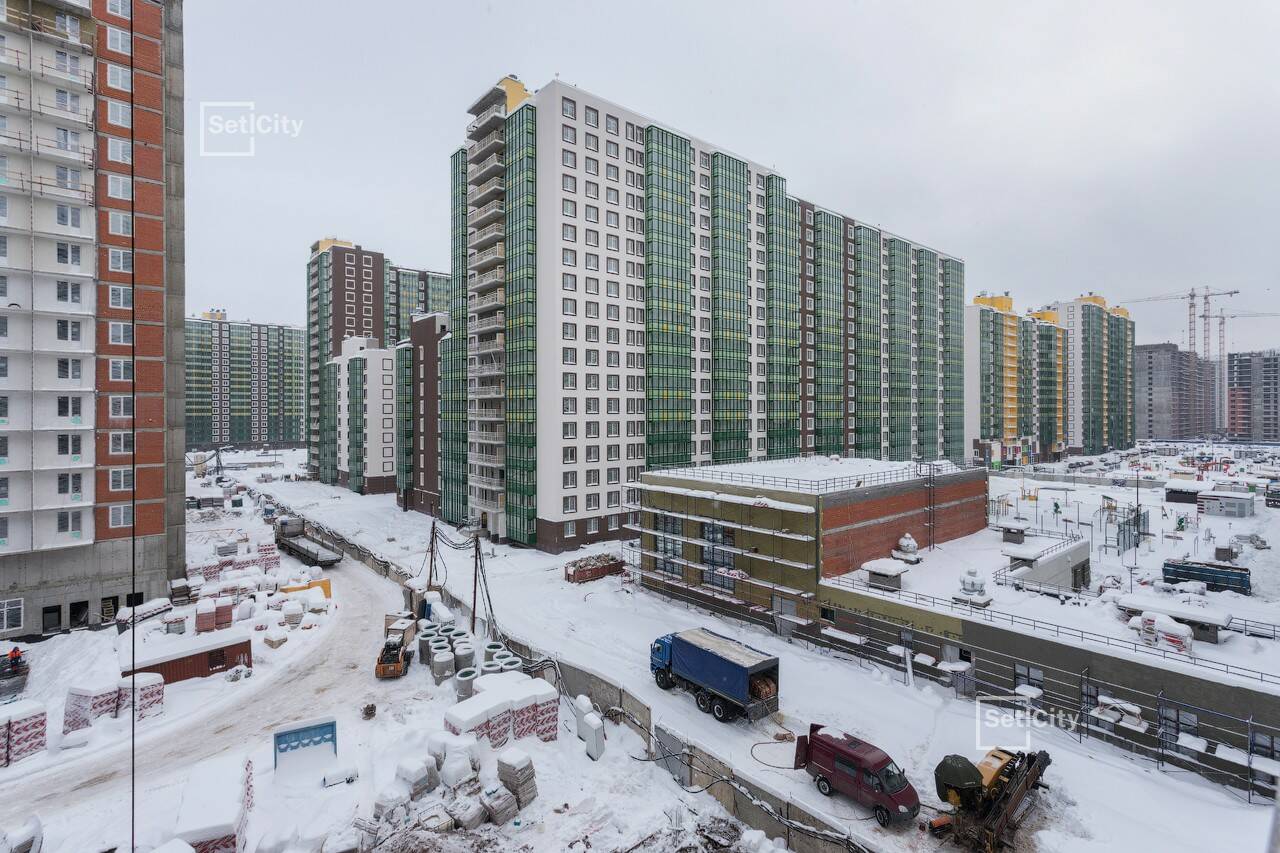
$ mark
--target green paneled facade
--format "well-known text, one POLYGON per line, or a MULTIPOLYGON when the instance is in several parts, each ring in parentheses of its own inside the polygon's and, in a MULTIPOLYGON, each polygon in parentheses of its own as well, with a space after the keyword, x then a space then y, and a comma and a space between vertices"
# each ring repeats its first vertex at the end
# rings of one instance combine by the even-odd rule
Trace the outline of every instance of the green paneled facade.
POLYGON ((412 486, 414 470, 413 441, 414 432, 413 409, 413 351, 411 345, 406 342, 397 346, 395 352, 395 367, 396 389, 395 420, 396 490, 398 494, 403 494, 412 486))
POLYGON ((957 259, 944 258, 942 262, 944 296, 943 337, 943 437, 945 458, 957 463, 965 461, 963 413, 964 403, 964 381, 963 358, 964 336, 964 263, 957 259))
POLYGON ((767 387, 766 457, 772 459, 794 457, 800 452, 800 352, 801 348, 799 266, 799 207, 796 201, 787 197, 785 178, 772 174, 766 180, 766 226, 767 264, 766 269, 767 387))
POLYGON ((365 451, 365 413, 367 402, 367 366, 365 356, 353 356, 346 362, 346 377, 335 376, 338 381, 347 381, 347 409, 338 417, 346 417, 348 489, 358 493, 363 493, 365 485, 364 475, 366 466, 365 451))
POLYGON ((918 316, 916 337, 918 382, 917 399, 917 432, 922 458, 932 458, 939 454, 940 443, 938 409, 940 400, 939 319, 939 263, 937 253, 927 249, 917 249, 916 254, 915 290, 918 316))
POLYGON ((339 374, 338 363, 328 362, 320 367, 320 395, 318 459, 318 468, 317 475, 320 482, 333 485, 337 483, 338 477, 337 441, 338 437, 338 422, 337 401, 339 374))
POLYGON ((188 318, 185 322, 185 370, 186 441, 188 449, 207 449, 214 446, 296 446, 305 441, 305 333, 301 328, 201 318, 188 318))
POLYGON ((506 271, 505 320, 506 535, 512 542, 531 546, 536 544, 536 505, 537 350, 536 301, 537 281, 536 256, 537 236, 536 207, 536 109, 526 104, 506 119, 506 198, 505 223, 506 271))
POLYGON ((688 139, 652 125, 645 130, 645 204, 646 464, 649 469, 688 464, 691 460, 693 436, 690 265, 692 239, 689 224, 692 149, 688 139))
POLYGON ((1017 413, 1016 418, 1018 436, 1031 437, 1036 431, 1034 402, 1037 396, 1036 382, 1039 366, 1036 359, 1038 339, 1037 326, 1041 325, 1029 318, 1019 318, 1018 327, 1017 413))
POLYGON ((912 318, 911 299, 911 245, 905 241, 891 237, 887 242, 889 251, 889 265, 887 285, 889 300, 889 329, 888 336, 889 368, 888 421, 889 429, 888 458, 892 460, 906 460, 912 457, 911 415, 912 409, 911 322, 912 318))
POLYGON ((881 454, 881 425, 882 382, 881 365, 882 281, 881 236, 879 231, 859 224, 854 228, 856 301, 855 370, 854 402, 855 406, 855 456, 879 458, 881 454))
POLYGON ((711 184, 712 425, 712 460, 717 463, 747 461, 750 451, 750 340, 748 336, 748 205, 747 163, 717 151, 712 157, 711 184))
POLYGON ((468 513, 467 459, 468 453, 467 426, 467 184, 467 160, 465 148, 460 148, 452 155, 450 163, 451 269, 448 303, 451 335, 441 343, 441 413, 440 436, 441 472, 441 515, 449 523, 460 525, 466 521, 468 513))
POLYGON ((814 214, 814 346, 814 415, 814 453, 826 455, 844 453, 846 441, 844 419, 847 392, 844 371, 845 352, 844 339, 845 290, 844 255, 844 219, 839 215, 819 209, 814 214))

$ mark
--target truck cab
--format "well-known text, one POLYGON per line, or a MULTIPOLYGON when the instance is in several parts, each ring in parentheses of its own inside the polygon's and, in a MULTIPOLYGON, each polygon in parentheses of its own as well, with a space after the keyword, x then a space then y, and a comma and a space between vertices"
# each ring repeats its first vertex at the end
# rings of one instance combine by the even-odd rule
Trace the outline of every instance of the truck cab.
POLYGON ((796 769, 803 768, 813 777, 820 792, 828 797, 838 792, 871 809, 878 823, 882 826, 912 821, 918 814, 920 807, 918 794, 901 769, 886 753, 871 744, 835 730, 827 730, 819 724, 811 724, 809 735, 797 738, 796 769))
POLYGON ((671 658, 672 634, 667 634, 659 637, 652 642, 650 652, 650 663, 651 673, 669 669, 671 665, 671 658))

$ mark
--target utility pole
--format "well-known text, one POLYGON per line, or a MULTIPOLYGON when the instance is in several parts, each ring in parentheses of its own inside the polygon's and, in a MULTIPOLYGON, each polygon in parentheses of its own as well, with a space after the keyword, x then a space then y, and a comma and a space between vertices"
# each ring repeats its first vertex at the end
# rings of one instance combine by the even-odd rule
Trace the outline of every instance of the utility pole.
POLYGON ((480 570, 481 558, 480 540, 478 536, 473 539, 474 546, 473 577, 473 593, 471 613, 470 630, 473 637, 475 632, 477 604, 478 584, 480 570))
POLYGON ((437 532, 435 519, 433 519, 430 536, 428 555, 428 590, 433 589, 434 573, 434 568, 436 549, 436 540, 437 532))

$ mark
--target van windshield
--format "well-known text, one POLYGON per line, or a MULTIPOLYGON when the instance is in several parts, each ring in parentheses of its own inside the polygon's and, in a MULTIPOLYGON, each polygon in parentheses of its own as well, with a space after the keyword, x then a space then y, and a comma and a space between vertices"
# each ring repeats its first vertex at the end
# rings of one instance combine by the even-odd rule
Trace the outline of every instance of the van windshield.
POLYGON ((891 762, 879 771, 878 775, 886 793, 896 793, 908 786, 908 781, 905 775, 895 763, 891 762))

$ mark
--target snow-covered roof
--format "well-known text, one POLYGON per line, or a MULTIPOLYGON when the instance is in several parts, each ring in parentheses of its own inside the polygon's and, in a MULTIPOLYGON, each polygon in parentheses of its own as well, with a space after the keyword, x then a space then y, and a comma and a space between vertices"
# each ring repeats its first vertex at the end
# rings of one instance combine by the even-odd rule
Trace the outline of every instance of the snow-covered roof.
POLYGON ((1176 600, 1165 600, 1159 597, 1141 594, 1128 594, 1120 597, 1117 602, 1120 607, 1127 611, 1133 612, 1148 611, 1167 615, 1182 621, 1200 623, 1225 628, 1230 624, 1232 617, 1229 613, 1216 608, 1186 605, 1176 600))
POLYGON ((877 558, 862 563, 861 568, 873 574, 884 576, 900 576, 909 570, 907 563, 891 558, 877 558))
POLYGON ((705 480, 749 486, 756 485, 772 489, 819 493, 868 487, 890 482, 899 482, 925 476, 930 466, 938 476, 962 470, 951 462, 943 460, 920 464, 904 461, 889 461, 857 457, 815 456, 666 469, 650 472, 656 475, 705 480))
POLYGON ((1020 543, 1011 543, 1004 546, 1001 550, 1001 554, 1010 558, 1031 561, 1036 560, 1058 544, 1058 540, 1037 539, 1020 543))
POLYGON ((1212 481, 1202 481, 1182 479, 1170 479, 1164 484, 1164 488, 1169 491, 1192 492, 1206 492, 1212 490, 1216 484, 1212 481))
POLYGON ((160 634, 158 640, 138 643, 136 661, 132 657, 132 650, 127 631, 120 635, 118 654, 120 669, 124 672, 222 648, 249 640, 249 635, 244 629, 234 627, 198 635, 160 634))
POLYGON ((648 491, 679 495, 698 499, 715 500, 791 512, 813 513, 815 507, 770 499, 763 496, 747 496, 720 492, 691 489, 664 485, 636 483, 628 487, 648 491))

